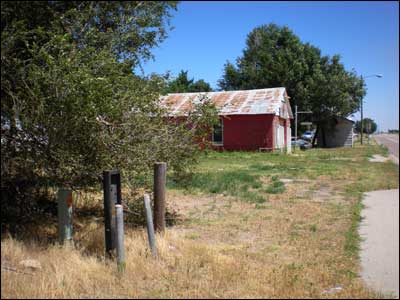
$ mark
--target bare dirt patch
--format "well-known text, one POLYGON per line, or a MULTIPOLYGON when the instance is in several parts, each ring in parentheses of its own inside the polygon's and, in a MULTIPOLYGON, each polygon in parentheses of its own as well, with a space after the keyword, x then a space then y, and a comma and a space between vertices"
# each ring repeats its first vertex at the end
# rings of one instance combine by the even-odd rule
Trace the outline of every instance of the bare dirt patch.
POLYGON ((376 155, 372 155, 374 156, 368 160, 371 162, 384 162, 388 161, 389 158, 381 156, 381 155, 375 154, 376 155))

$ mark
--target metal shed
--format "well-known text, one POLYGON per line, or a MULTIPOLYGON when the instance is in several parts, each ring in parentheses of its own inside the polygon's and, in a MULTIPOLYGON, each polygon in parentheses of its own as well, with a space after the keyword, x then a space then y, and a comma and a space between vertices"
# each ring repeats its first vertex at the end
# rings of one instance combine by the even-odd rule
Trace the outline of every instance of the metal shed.
POLYGON ((332 118, 331 122, 332 126, 328 126, 324 128, 325 136, 325 145, 323 142, 322 130, 318 130, 317 137, 317 146, 322 147, 330 148, 339 147, 353 147, 353 131, 354 121, 347 118, 337 116, 332 118))

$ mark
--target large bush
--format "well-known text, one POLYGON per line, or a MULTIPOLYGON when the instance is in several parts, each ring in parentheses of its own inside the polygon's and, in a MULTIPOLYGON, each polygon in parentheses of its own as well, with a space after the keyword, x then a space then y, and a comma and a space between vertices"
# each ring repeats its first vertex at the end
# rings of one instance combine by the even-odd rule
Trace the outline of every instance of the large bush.
POLYGON ((195 161, 199 148, 193 141, 207 134, 206 128, 216 119, 215 109, 207 99, 197 105, 186 122, 175 124, 165 122, 165 113, 158 105, 159 94, 165 87, 165 79, 161 76, 153 75, 149 77, 140 76, 132 72, 141 62, 151 57, 150 49, 165 39, 170 10, 176 7, 175 2, 41 2, 6 2, 2 7, 1 91, 2 95, 1 108, 1 164, 2 214, 9 218, 26 214, 14 207, 34 205, 37 199, 32 189, 46 193, 49 187, 69 187, 73 189, 98 188, 103 170, 116 168, 121 170, 124 183, 134 190, 138 187, 149 187, 153 162, 164 161, 173 169, 182 172, 195 161))

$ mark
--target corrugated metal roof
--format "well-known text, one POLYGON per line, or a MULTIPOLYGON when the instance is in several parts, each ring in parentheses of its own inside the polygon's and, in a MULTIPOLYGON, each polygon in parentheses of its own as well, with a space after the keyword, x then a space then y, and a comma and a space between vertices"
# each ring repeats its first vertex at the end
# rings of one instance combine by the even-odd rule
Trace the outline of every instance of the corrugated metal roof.
POLYGON ((278 87, 280 88, 275 88, 248 90, 232 91, 192 93, 178 93, 170 94, 161 97, 161 106, 166 109, 172 115, 177 116, 187 114, 193 107, 193 103, 198 103, 202 97, 206 96, 214 103, 219 110, 219 115, 258 114, 271 114, 280 115, 285 118, 293 118, 289 103, 289 102, 285 87, 278 87))

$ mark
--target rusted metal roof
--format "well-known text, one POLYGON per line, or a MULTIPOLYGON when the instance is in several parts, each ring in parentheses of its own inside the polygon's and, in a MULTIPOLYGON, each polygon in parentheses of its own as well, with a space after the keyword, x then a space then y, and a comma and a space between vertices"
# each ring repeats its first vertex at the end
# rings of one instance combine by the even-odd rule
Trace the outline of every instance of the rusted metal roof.
POLYGON ((195 103, 199 103, 205 97, 210 98, 219 111, 219 115, 232 115, 255 114, 272 114, 279 115, 284 118, 293 118, 292 112, 290 108, 289 100, 286 91, 284 87, 275 88, 248 90, 231 91, 192 93, 178 93, 170 94, 161 97, 161 106, 167 110, 169 115, 178 116, 183 116, 193 109, 195 103))

